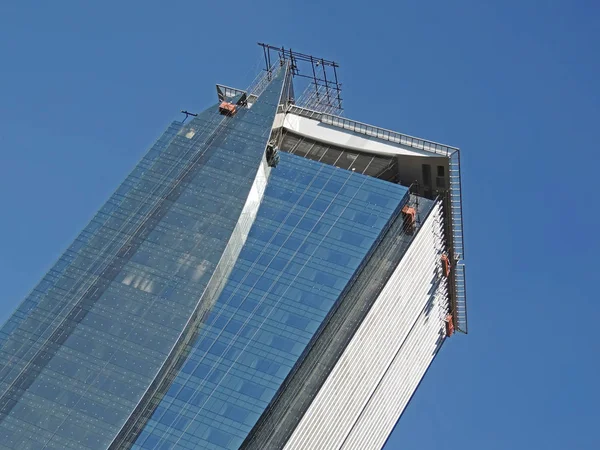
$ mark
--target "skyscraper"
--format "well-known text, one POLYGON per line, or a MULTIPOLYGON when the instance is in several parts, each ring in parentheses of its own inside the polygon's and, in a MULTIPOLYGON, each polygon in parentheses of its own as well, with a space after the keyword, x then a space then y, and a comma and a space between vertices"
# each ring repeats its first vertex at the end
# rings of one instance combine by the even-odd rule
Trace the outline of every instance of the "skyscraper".
POLYGON ((335 62, 264 45, 266 70, 247 91, 217 85, 218 103, 188 120, 173 123, 0 330, 0 449, 167 449, 380 449, 444 341, 456 330, 466 332, 466 319, 458 149, 340 118, 341 98, 335 62), (310 88, 296 100, 293 85, 302 75, 300 64, 308 65, 310 88))

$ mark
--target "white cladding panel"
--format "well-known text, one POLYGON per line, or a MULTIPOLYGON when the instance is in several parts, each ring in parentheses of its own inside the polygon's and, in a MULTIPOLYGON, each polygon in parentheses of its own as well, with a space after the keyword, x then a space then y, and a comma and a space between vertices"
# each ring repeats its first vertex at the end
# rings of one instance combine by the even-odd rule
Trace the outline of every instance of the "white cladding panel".
POLYGON ((442 249, 443 231, 440 202, 434 208, 364 320, 286 444, 285 450, 317 449, 322 450, 361 449, 380 449, 432 359, 438 338, 446 333, 444 320, 448 307, 448 299, 443 282, 435 294, 432 307, 432 289, 441 273, 440 257, 442 249))
POLYGON ((418 149, 354 132, 325 124, 317 120, 304 117, 295 114, 287 113, 283 122, 283 127, 299 135, 337 146, 369 153, 373 153, 385 155, 408 155, 430 157, 440 157, 438 154, 418 149))
MULTIPOLYGON (((401 347, 380 383, 340 448, 346 450, 378 449, 382 448, 400 416, 404 410, 435 355, 438 338, 445 336, 445 327, 438 317, 428 318, 424 311, 420 315, 413 330, 401 347)), ((447 312, 447 302, 446 292, 438 292, 434 301, 434 310, 447 312)))

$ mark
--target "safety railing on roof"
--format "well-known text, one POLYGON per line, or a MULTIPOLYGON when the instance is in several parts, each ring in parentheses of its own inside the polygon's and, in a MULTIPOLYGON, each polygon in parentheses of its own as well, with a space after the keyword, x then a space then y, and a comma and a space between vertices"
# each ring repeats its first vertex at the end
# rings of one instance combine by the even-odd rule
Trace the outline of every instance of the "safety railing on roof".
POLYGON ((466 290, 464 258, 464 240, 462 214, 462 197, 460 167, 460 152, 456 150, 450 155, 449 162, 449 177, 450 183, 449 194, 449 198, 451 214, 452 240, 452 248, 454 259, 456 266, 454 285, 455 295, 455 312, 456 326, 457 330, 466 334, 468 332, 466 302, 466 290))
POLYGON ((352 120, 308 109, 293 105, 289 108, 288 112, 312 119, 318 120, 326 124, 351 131, 363 134, 418 149, 436 153, 448 157, 454 152, 458 150, 458 148, 411 136, 401 133, 366 124, 352 120))
POLYGON ((272 66, 270 70, 261 72, 250 85, 247 90, 248 94, 258 97, 261 95, 269 84, 272 78, 274 73, 279 65, 279 63, 277 63, 272 66))
POLYGON ((321 121, 321 117, 324 113, 309 109, 308 109, 294 105, 290 105, 288 112, 301 116, 311 119, 313 119, 321 121))
POLYGON ((335 116, 327 114, 322 114, 321 119, 323 123, 352 131, 374 137, 403 145, 409 146, 413 148, 436 153, 445 156, 450 156, 450 154, 459 149, 430 141, 414 137, 393 131, 335 116))
POLYGON ((411 136, 344 118, 292 105, 288 112, 321 122, 325 124, 417 149, 437 154, 449 158, 449 197, 452 233, 451 249, 453 254, 456 271, 454 286, 455 296, 455 325, 458 331, 467 333, 466 291, 464 262, 464 242, 462 216, 462 200, 460 166, 460 152, 458 148, 411 136))
POLYGON ((464 263, 461 262, 456 265, 455 276, 455 307, 454 316, 457 330, 466 334, 468 333, 467 308, 466 299, 466 269, 464 263))

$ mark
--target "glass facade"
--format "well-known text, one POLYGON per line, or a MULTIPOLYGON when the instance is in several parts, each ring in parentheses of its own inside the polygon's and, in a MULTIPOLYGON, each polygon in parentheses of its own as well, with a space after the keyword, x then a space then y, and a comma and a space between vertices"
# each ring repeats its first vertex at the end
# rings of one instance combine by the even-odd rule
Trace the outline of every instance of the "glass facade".
POLYGON ((290 87, 290 76, 284 64, 251 108, 240 108, 233 117, 221 115, 216 104, 185 124, 174 122, 0 330, 0 449, 237 449, 248 436, 292 370, 299 366, 324 324, 364 267, 408 199, 407 188, 349 170, 281 151, 278 167, 269 169, 265 155, 275 116, 290 87))
POLYGON ((185 448, 190 449, 238 449, 310 342, 323 321, 374 247, 391 220, 395 217, 406 198, 407 188, 282 152, 280 164, 272 172, 258 216, 224 291, 202 327, 182 369, 175 374, 173 382, 133 447, 137 449, 185 448))
POLYGON ((243 245, 260 201, 260 184, 266 185, 265 150, 287 75, 286 67, 281 67, 251 110, 242 108, 234 117, 222 116, 216 104, 184 126, 175 122, 161 138, 4 326, 0 333, 0 449, 102 449, 110 447, 125 424, 152 393, 158 379, 176 360, 188 337, 213 307, 243 245))

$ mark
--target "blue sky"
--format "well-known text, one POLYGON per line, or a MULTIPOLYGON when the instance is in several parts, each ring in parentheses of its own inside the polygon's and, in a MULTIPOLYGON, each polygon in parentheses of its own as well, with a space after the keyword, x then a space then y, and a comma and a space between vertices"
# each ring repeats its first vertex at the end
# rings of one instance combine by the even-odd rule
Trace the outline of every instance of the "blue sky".
POLYGON ((59 2, 2 2, 0 9, 0 219, 0 323, 6 318, 102 204, 180 109, 199 110, 215 102, 214 83, 246 87, 262 62, 257 40, 340 61, 347 117, 461 147, 462 155, 470 336, 455 336, 446 343, 389 441, 385 449, 424 450, 452 447, 462 449, 599 449, 600 301, 594 287, 600 278, 598 197, 600 90, 600 4, 593 1, 490 1, 365 2, 268 1, 236 2, 173 1, 84 2, 63 0, 59 2))

